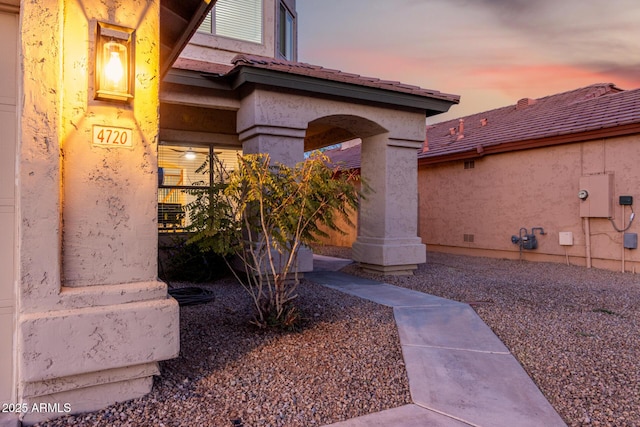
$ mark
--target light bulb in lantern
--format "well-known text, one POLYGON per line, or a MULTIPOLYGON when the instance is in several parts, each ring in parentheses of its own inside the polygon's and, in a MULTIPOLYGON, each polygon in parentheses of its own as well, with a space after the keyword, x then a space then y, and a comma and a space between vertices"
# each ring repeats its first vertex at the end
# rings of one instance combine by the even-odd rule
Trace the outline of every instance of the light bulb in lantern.
POLYGON ((113 41, 111 41, 104 44, 103 52, 104 68, 104 75, 103 73, 105 88, 106 90, 126 93, 128 88, 127 76, 125 70, 127 58, 126 54, 127 50, 123 44, 113 41))
POLYGON ((119 83, 122 78, 124 74, 124 70, 122 62, 118 53, 116 52, 111 52, 110 57, 105 69, 105 73, 107 78, 115 85, 119 83))

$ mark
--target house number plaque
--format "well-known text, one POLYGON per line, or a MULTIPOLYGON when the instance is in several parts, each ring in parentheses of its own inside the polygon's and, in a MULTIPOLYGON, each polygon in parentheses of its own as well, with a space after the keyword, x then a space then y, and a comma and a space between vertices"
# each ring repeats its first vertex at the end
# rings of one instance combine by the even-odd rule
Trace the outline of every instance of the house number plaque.
POLYGON ((114 147, 132 147, 133 138, 132 133, 132 129, 123 128, 108 126, 93 125, 93 144, 96 145, 114 147))

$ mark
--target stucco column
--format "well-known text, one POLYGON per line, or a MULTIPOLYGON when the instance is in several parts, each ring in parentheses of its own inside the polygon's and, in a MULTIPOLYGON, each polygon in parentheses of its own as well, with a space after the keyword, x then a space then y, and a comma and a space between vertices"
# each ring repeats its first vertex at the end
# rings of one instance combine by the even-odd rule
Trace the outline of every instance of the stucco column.
POLYGON ((363 139, 362 146, 361 171, 363 180, 370 186, 371 190, 361 202, 358 236, 352 247, 354 260, 359 262, 366 269, 389 274, 409 274, 421 263, 426 262, 426 248, 417 235, 418 206, 417 199, 417 169, 416 150, 421 146, 419 142, 389 138, 389 134, 384 133, 363 139))
MULTIPOLYGON (((282 126, 270 126, 266 124, 256 124, 257 118, 253 113, 260 111, 264 108, 270 108, 269 102, 256 104, 252 102, 249 107, 244 109, 239 115, 243 119, 237 121, 248 127, 245 129, 238 129, 243 153, 248 154, 269 153, 272 163, 281 163, 291 167, 304 160, 304 140, 305 130, 301 128, 282 126)), ((298 251, 297 266, 298 274, 313 271, 313 252, 308 247, 302 247, 298 251)))
POLYGON ((259 126, 246 131, 241 132, 239 137, 242 144, 244 154, 248 154, 269 153, 272 162, 277 163, 281 163, 291 167, 304 160, 304 129, 297 129, 263 126, 259 126))
POLYGON ((157 151, 159 88, 159 2, 128 2, 117 7, 113 2, 44 0, 36 3, 21 2, 21 81, 22 96, 18 158, 18 294, 17 345, 18 388, 16 401, 27 404, 45 403, 67 408, 60 412, 31 412, 22 415, 26 424, 61 415, 95 410, 118 401, 139 397, 150 391, 159 361, 175 357, 179 350, 179 309, 176 301, 167 297, 167 285, 157 280, 157 176, 157 151), (93 96, 95 30, 96 20, 118 25, 135 30, 135 97, 128 105, 95 100, 93 96), (96 129, 116 129, 128 131, 127 144, 109 145, 96 139, 96 129), (42 28, 56 29, 43 35, 42 28))

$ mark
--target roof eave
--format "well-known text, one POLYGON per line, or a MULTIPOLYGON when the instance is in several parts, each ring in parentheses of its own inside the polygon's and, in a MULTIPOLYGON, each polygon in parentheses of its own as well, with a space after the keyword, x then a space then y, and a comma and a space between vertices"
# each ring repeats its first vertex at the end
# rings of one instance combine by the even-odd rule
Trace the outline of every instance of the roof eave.
MULTIPOLYGON (((266 69, 242 66, 232 72, 233 77, 232 88, 236 89, 246 84, 257 84, 275 87, 308 92, 319 95, 346 98, 363 102, 390 105, 397 107, 423 110, 427 117, 447 112, 451 106, 458 103, 453 101, 376 88, 307 76, 266 69)), ((221 78, 216 76, 210 76, 215 80, 221 78)))
MULTIPOLYGON (((217 0, 191 0, 181 6, 189 8, 189 13, 187 17, 183 18, 175 15, 172 11, 174 2, 184 2, 184 0, 161 0, 161 19, 169 20, 169 17, 173 17, 170 24, 176 27, 173 32, 178 37, 172 38, 166 36, 166 43, 161 50, 160 73, 161 78, 165 76, 172 66, 175 61, 186 46, 205 18, 207 14, 211 11, 217 0)), ((169 25, 169 21, 160 26, 160 31, 169 34, 164 27, 169 25)), ((165 37, 161 37, 162 41, 165 37)))
POLYGON ((550 137, 517 141, 489 146, 482 146, 463 151, 431 157, 419 157, 418 162, 419 166, 424 166, 454 161, 475 159, 489 155, 544 147, 571 143, 584 142, 605 138, 625 136, 635 134, 640 134, 640 123, 633 123, 625 125, 597 129, 585 132, 557 135, 550 137))
POLYGON ((171 68, 167 73, 163 80, 163 83, 169 83, 187 86, 225 90, 231 91, 233 89, 227 80, 221 78, 213 79, 211 74, 204 73, 199 71, 185 70, 183 69, 171 68))

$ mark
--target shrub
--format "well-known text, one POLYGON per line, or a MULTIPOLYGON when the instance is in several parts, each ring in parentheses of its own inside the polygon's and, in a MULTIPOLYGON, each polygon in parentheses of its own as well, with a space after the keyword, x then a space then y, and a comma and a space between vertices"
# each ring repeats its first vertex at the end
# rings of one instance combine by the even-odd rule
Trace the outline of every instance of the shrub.
POLYGON ((196 201, 189 207, 193 234, 189 241, 204 251, 210 250, 225 257, 228 263, 231 255, 235 258, 239 271, 234 270, 235 276, 252 297, 255 309, 254 323, 262 327, 273 325, 291 327, 299 317, 294 302, 299 281, 297 258, 301 246, 316 242, 319 236, 327 236, 320 226, 339 231, 334 221, 340 216, 349 224, 348 210, 357 208, 360 195, 352 183, 358 176, 347 173, 339 173, 326 156, 317 153, 294 167, 272 163, 268 154, 239 156, 238 167, 230 172, 216 169, 216 183, 207 190, 199 190, 196 201))

